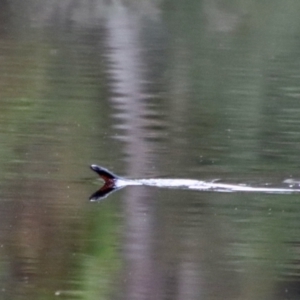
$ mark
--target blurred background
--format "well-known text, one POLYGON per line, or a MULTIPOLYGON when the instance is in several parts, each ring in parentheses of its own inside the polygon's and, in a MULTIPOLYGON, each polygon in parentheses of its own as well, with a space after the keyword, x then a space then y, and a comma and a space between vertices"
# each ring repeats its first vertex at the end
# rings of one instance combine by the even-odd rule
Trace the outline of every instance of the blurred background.
POLYGON ((89 196, 101 186, 96 174, 88 170, 91 163, 102 165, 120 175, 135 178, 169 178, 220 179, 225 182, 252 184, 280 184, 285 180, 297 185, 300 179, 300 1, 210 0, 64 0, 0 0, 0 299, 131 299, 185 299, 244 299, 300 299, 300 195, 225 194, 137 187, 129 187, 115 193, 100 203, 89 202, 89 196))

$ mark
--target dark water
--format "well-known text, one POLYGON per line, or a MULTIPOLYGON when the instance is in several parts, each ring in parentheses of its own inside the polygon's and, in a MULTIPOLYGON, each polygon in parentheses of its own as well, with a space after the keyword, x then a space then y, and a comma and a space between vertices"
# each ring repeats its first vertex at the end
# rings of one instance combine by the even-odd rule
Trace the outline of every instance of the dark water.
POLYGON ((102 203, 89 203, 88 198, 101 184, 87 166, 93 163, 100 164, 122 175, 138 178, 167 177, 205 179, 221 179, 226 182, 280 185, 284 179, 300 180, 300 25, 298 1, 259 3, 255 1, 111 1, 69 2, 2 1, 0 9, 0 187, 0 299, 256 299, 299 299, 300 253, 300 195, 225 194, 143 187, 129 187, 115 193, 102 203))

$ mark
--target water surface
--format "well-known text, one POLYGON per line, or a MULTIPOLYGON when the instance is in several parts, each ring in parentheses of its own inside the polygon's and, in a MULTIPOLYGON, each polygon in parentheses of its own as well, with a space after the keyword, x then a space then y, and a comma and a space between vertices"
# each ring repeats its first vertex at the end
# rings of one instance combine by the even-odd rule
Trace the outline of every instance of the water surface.
POLYGON ((9 299, 209 299, 299 299, 299 195, 226 194, 136 186, 121 190, 100 203, 90 203, 87 198, 102 185, 88 168, 91 163, 100 164, 121 175, 136 178, 187 178, 262 185, 266 184, 281 185, 284 180, 299 180, 300 143, 299 2, 291 0, 288 5, 276 0, 272 6, 256 2, 188 1, 152 1, 107 3, 103 1, 88 1, 84 4, 63 5, 50 1, 45 4, 28 3, 20 5, 14 1, 3 6, 0 15, 1 30, 0 35, 0 180, 0 299, 9 299))

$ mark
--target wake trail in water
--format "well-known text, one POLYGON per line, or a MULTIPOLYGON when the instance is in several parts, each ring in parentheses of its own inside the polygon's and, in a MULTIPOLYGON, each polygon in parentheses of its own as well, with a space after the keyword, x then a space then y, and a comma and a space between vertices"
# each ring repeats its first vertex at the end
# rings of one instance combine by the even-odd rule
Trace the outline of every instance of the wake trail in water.
POLYGON ((91 169, 97 173, 104 182, 104 186, 90 197, 91 201, 101 200, 106 197, 112 192, 127 186, 149 186, 161 188, 183 189, 212 192, 225 192, 229 193, 238 192, 251 192, 255 193, 278 194, 291 194, 300 193, 299 183, 298 182, 296 189, 293 184, 290 188, 264 187, 256 187, 243 184, 232 184, 220 183, 213 181, 204 181, 188 179, 127 179, 118 176, 106 169, 97 165, 91 165, 91 169))

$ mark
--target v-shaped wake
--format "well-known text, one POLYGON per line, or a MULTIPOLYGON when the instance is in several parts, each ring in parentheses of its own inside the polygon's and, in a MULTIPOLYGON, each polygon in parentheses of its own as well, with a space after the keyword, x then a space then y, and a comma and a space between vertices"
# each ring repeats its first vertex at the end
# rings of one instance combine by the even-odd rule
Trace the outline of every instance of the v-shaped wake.
POLYGON ((103 199, 116 190, 129 186, 151 186, 161 188, 171 188, 195 190, 201 191, 226 192, 252 192, 256 193, 279 194, 287 194, 300 193, 299 183, 296 189, 294 186, 286 188, 262 187, 258 187, 241 184, 233 184, 219 183, 215 181, 205 181, 189 179, 128 179, 121 177, 102 167, 97 165, 91 165, 91 169, 97 173, 104 182, 104 185, 95 193, 90 198, 91 201, 98 201, 103 199))

